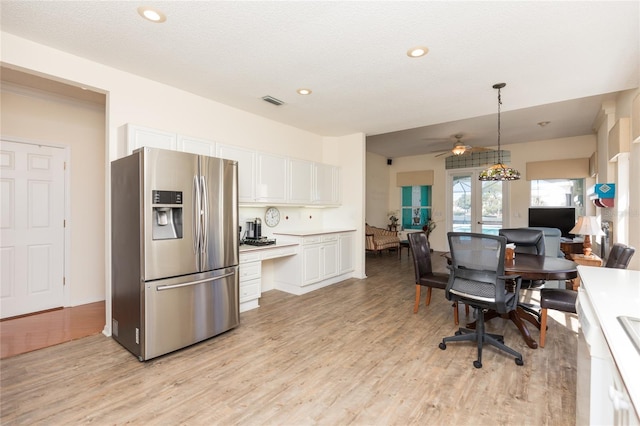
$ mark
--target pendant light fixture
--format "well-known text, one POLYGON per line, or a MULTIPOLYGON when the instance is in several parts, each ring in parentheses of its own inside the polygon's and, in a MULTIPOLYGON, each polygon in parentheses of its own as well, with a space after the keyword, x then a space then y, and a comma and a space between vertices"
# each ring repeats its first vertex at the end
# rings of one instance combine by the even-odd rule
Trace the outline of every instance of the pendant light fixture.
POLYGON ((502 101, 501 100, 501 89, 505 87, 507 83, 497 83, 492 86, 493 88, 498 90, 498 163, 480 172, 479 180, 484 181, 508 181, 520 179, 520 173, 516 170, 503 164, 501 145, 501 123, 500 118, 502 101))

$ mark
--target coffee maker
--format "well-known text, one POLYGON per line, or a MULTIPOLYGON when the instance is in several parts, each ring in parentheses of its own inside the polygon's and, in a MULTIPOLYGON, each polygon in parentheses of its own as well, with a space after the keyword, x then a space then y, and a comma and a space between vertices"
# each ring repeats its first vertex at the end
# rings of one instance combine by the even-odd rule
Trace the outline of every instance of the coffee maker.
POLYGON ((261 218, 256 218, 246 222, 246 238, 253 239, 261 239, 261 218))

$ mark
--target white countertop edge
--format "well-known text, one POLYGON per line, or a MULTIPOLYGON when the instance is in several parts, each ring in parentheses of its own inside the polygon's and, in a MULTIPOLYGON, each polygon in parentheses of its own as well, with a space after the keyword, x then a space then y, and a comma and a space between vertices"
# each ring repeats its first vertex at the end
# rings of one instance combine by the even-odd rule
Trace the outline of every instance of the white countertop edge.
POLYGON ((276 244, 261 246, 256 246, 248 245, 244 244, 239 247, 239 252, 241 253, 253 251, 264 250, 279 248, 291 246, 298 246, 299 244, 298 242, 284 241, 276 241, 276 244))
POLYGON ((618 316, 640 317, 640 293, 640 271, 578 265, 578 271, 590 300, 615 364, 625 385, 636 412, 640 414, 640 377, 637 372, 640 364, 640 354, 618 320, 618 316))
POLYGON ((303 236, 316 235, 347 232, 352 232, 356 230, 355 228, 338 228, 334 229, 327 229, 311 230, 283 231, 277 232, 273 232, 274 235, 303 236))

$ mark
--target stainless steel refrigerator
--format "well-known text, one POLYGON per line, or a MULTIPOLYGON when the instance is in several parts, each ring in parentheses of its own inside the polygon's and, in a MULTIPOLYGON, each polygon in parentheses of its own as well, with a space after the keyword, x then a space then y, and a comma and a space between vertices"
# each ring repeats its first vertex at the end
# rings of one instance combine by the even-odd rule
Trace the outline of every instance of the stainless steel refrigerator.
POLYGON ((239 325, 238 216, 237 161, 144 147, 126 157, 113 161, 111 165, 112 237, 112 337, 142 361, 168 353, 219 334, 239 325))

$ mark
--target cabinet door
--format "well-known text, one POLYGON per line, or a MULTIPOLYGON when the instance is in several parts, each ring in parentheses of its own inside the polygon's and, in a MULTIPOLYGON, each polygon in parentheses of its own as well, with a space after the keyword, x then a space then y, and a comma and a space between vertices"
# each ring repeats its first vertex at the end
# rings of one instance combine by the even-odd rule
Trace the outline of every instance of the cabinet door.
POLYGON ((340 274, 350 272, 354 270, 354 238, 353 233, 346 233, 344 234, 340 234, 339 258, 340 258, 339 266, 339 270, 340 274))
POLYGON ((210 156, 216 156, 216 146, 215 142, 203 139, 194 138, 181 135, 178 135, 177 144, 177 149, 181 151, 196 154, 210 156))
POLYGON ((287 162, 285 157, 263 153, 256 153, 256 160, 257 165, 256 170, 257 174, 256 179, 256 201, 262 202, 279 203, 285 203, 287 190, 287 162))
POLYGON ((302 256, 303 266, 302 270, 303 276, 303 281, 302 285, 310 284, 319 281, 321 278, 321 267, 320 263, 321 255, 321 244, 313 244, 315 245, 304 246, 302 249, 302 256))
POLYGON ((170 133, 155 129, 147 128, 130 124, 126 124, 127 154, 131 154, 135 150, 142 147, 148 147, 175 150, 177 149, 177 135, 174 133, 170 133))
POLYGON ((337 238, 333 241, 327 242, 323 244, 321 253, 322 257, 322 270, 323 274, 322 277, 323 279, 332 277, 338 275, 338 242, 337 238))
POLYGON ((217 157, 238 161, 238 178, 239 202, 255 202, 255 151, 227 145, 219 144, 218 143, 216 153, 217 157))
POLYGON ((293 159, 289 159, 289 179, 288 200, 290 203, 301 204, 311 204, 313 200, 313 178, 314 164, 308 161, 293 159))
POLYGON ((331 205, 339 204, 339 170, 337 167, 325 164, 315 163, 314 168, 314 184, 315 188, 314 195, 314 204, 331 205))

